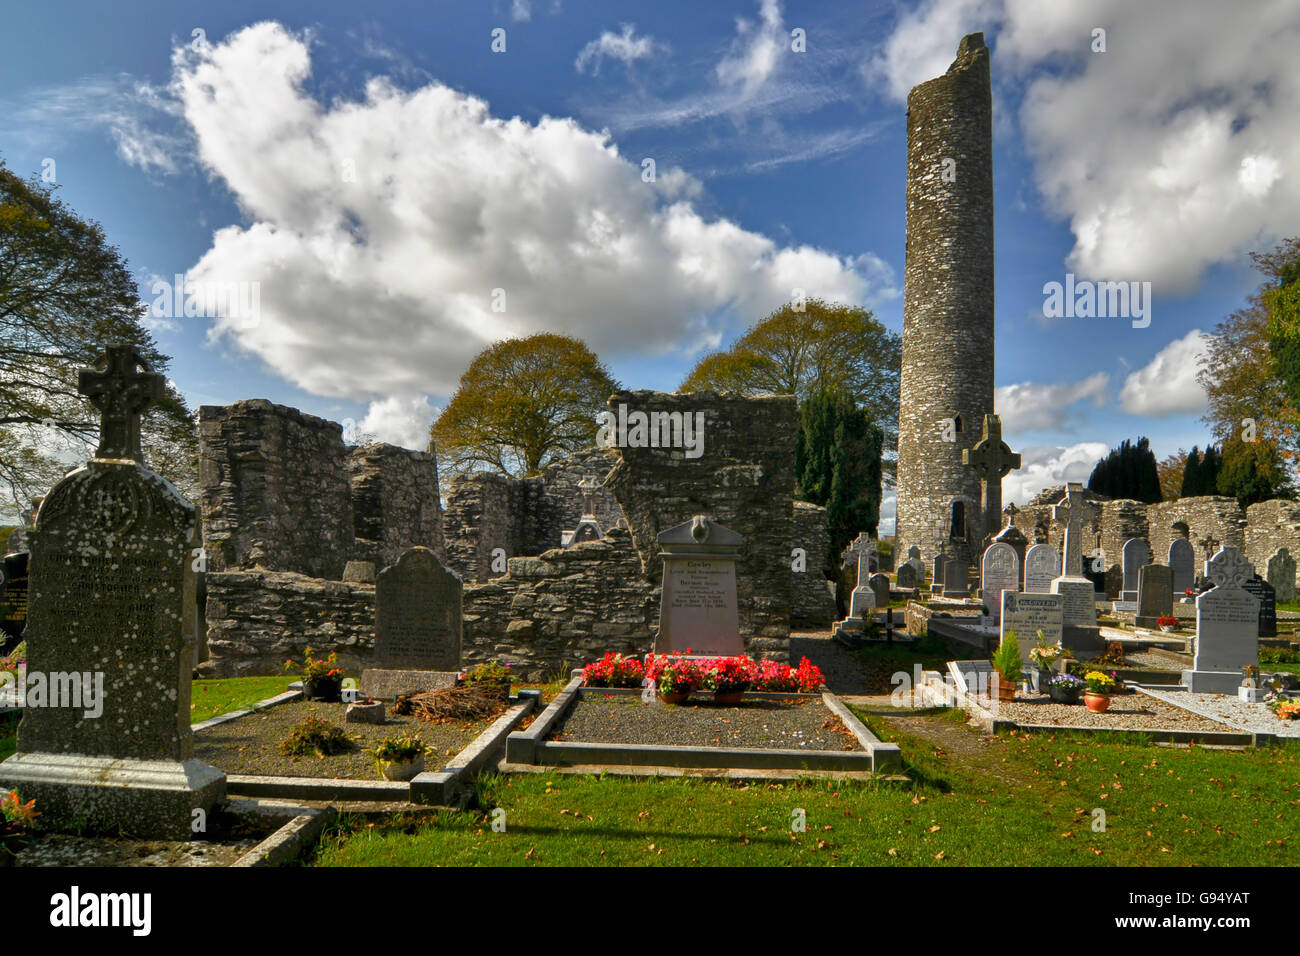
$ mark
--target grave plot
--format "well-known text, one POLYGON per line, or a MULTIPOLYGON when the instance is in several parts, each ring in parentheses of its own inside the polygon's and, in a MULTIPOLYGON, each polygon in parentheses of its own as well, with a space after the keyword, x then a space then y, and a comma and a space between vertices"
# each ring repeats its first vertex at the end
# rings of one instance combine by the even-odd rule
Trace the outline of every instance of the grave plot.
POLYGON ((899 773, 902 757, 896 745, 880 742, 834 694, 746 693, 740 704, 716 704, 706 695, 698 695, 681 704, 667 704, 636 689, 585 687, 577 675, 527 731, 510 734, 504 771, 522 771, 533 767, 632 768, 678 768, 699 774, 713 771, 828 772, 845 775, 899 773))

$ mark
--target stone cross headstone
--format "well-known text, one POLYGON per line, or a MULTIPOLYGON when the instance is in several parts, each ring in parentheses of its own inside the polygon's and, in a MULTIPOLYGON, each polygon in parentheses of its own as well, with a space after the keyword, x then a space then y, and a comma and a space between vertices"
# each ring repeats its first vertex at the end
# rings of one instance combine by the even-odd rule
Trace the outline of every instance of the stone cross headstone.
POLYGON ((562 531, 561 544, 566 549, 583 542, 600 540, 604 534, 594 513, 594 494, 601 486, 599 481, 593 477, 588 476, 578 481, 578 487, 582 493, 582 515, 574 529, 562 531))
POLYGON ((1194 549, 1188 538, 1176 537, 1170 544, 1168 556, 1168 565, 1173 573, 1172 586, 1175 595, 1179 597, 1184 596, 1185 592, 1195 587, 1195 558, 1194 549))
POLYGON ((1288 548, 1284 547, 1279 549, 1268 559, 1266 579, 1274 589, 1276 601, 1286 604, 1295 602, 1296 593, 1296 560, 1291 556, 1288 548))
POLYGON ((1273 637, 1277 636, 1276 592, 1270 584, 1256 574, 1244 584, 1244 588, 1260 601, 1259 619, 1259 637, 1273 637))
POLYGON ((1001 494, 1001 482, 1003 477, 1011 471, 1021 467, 1021 456, 1011 451, 1009 447, 1002 439, 1002 428, 1000 418, 993 414, 986 414, 983 419, 981 439, 971 449, 962 449, 962 464, 971 467, 978 476, 981 483, 982 535, 993 535, 998 528, 1002 511, 1001 494))
POLYGON ((856 584, 850 596, 849 618, 856 620, 874 620, 874 613, 878 606, 875 591, 870 585, 869 554, 865 550, 857 552, 857 571, 856 584))
POLYGON ((1063 552, 1063 575, 1067 577, 1082 577, 1083 523, 1096 513, 1096 505, 1088 502, 1084 496, 1083 485, 1077 482, 1068 482, 1066 496, 1052 508, 1052 518, 1066 523, 1063 552))
POLYGON ((375 584, 375 639, 370 665, 362 674, 361 692, 387 700, 406 693, 429 691, 455 682, 446 675, 454 675, 461 665, 463 628, 462 619, 463 596, 461 579, 456 572, 445 567, 431 549, 414 546, 403 553, 395 564, 378 572, 375 584))
POLYGON ((102 411, 98 456, 62 478, 47 495, 37 517, 30 568, 26 701, 15 754, 0 764, 0 788, 17 790, 25 800, 35 800, 46 824, 77 822, 85 831, 154 839, 192 839, 194 822, 210 813, 225 791, 226 775, 194 757, 189 708, 194 650, 183 624, 186 571, 199 544, 195 511, 167 480, 145 468, 139 459, 139 415, 153 398, 163 394, 163 381, 133 349, 115 346, 107 350, 106 371, 82 370, 80 387, 102 411))
POLYGON ((1122 569, 1123 579, 1121 600, 1128 601, 1136 601, 1137 597, 1139 569, 1151 563, 1151 550, 1146 541, 1138 538, 1131 538, 1124 542, 1122 550, 1122 569))
POLYGON ((1158 627, 1160 617, 1172 616, 1173 610, 1173 572, 1168 566, 1149 564, 1139 569, 1136 625, 1140 627, 1158 627))
POLYGON ((663 578, 659 632, 655 642, 655 653, 686 652, 689 648, 694 655, 737 656, 744 652, 744 643, 740 635, 735 570, 743 537, 702 515, 696 515, 690 520, 660 533, 658 537, 663 563, 663 578))
POLYGON ((1220 549, 1219 541, 1210 533, 1200 543, 1204 551, 1203 566, 1203 570, 1208 578, 1208 563, 1218 552, 1220 549))
POLYGON ((1100 631, 1096 623, 1095 584, 1083 575, 1083 521, 1097 511, 1096 506, 1086 501, 1081 483, 1069 482, 1065 497, 1053 507, 1053 519, 1066 522, 1063 552, 1063 574, 1052 581, 1051 592, 1063 596, 1063 645, 1073 652, 1084 655, 1102 650, 1100 631))
POLYGON ((1259 600, 1244 588, 1253 575, 1253 568, 1236 547, 1224 546, 1207 564, 1206 573, 1215 586, 1197 597, 1197 631, 1193 669, 1182 672, 1183 684, 1193 692, 1235 694, 1242 678, 1242 666, 1258 666, 1259 600))
POLYGON ((1060 574, 1060 566, 1059 555, 1053 546, 1044 543, 1033 545, 1027 550, 1025 560, 1024 587, 1025 592, 1046 593, 1050 591, 1051 581, 1060 574))
POLYGON ((1060 646, 1063 636, 1063 598, 1061 594, 1027 593, 1005 590, 1001 594, 1000 640, 1010 631, 1015 633, 1022 660, 1027 666, 1031 661, 1030 653, 1038 643, 1037 631, 1041 629, 1047 644, 1060 646))
POLYGON ((995 542, 985 550, 981 563, 981 596, 984 603, 990 610, 990 614, 995 621, 1000 619, 1002 603, 1002 590, 1018 591, 1020 580, 1019 559, 1013 547, 1006 543, 995 542))

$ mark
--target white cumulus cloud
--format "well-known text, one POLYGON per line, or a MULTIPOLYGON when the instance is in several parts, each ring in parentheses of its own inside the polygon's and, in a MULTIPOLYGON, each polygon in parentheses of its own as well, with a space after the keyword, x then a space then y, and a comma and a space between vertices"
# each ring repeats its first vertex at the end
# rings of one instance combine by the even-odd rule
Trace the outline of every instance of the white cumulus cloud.
POLYGON ((724 86, 737 87, 748 97, 763 86, 776 70, 787 38, 783 30, 780 0, 760 0, 759 23, 741 17, 736 20, 737 35, 728 54, 719 61, 716 67, 716 76, 724 86))
POLYGON ((1023 505, 1044 489, 1064 484, 1071 481, 1086 482, 1097 462, 1109 452, 1109 446, 1101 442, 1085 442, 1066 446, 1032 446, 1021 450, 1022 467, 1006 476, 1002 481, 1003 502, 1023 505))
POLYGON ((728 309, 751 321, 788 300, 794 286, 829 299, 861 303, 874 296, 881 272, 870 257, 843 257, 809 246, 786 247, 724 219, 705 219, 692 204, 699 185, 680 170, 660 169, 655 183, 642 182, 640 164, 622 157, 605 134, 588 131, 571 119, 545 117, 535 123, 494 117, 486 102, 435 82, 409 92, 374 78, 360 100, 317 101, 304 87, 312 69, 308 43, 277 24, 261 22, 199 52, 177 49, 174 87, 204 167, 231 191, 246 220, 219 230, 188 276, 195 282, 259 282, 259 321, 215 320, 211 335, 257 356, 278 374, 315 394, 364 401, 449 394, 473 357, 493 340, 545 330, 580 337, 601 355, 679 352, 716 334, 728 309))
MULTIPOLYGON (((412 398, 390 397, 370 402, 365 416, 355 426, 356 435, 372 436, 377 440, 419 451, 426 450, 430 439, 429 430, 436 414, 426 395, 420 395, 412 398)), ((355 437, 345 436, 345 440, 355 440, 355 437)))
POLYGON ((1081 411, 1073 407, 1078 402, 1086 400, 1094 407, 1102 407, 1108 399, 1110 381, 1108 373, 1098 372, 1078 382, 1050 384, 1026 382, 997 388, 995 394, 995 409, 1002 419, 1004 434, 1016 432, 1052 429, 1067 429, 1075 426, 1082 418, 1081 411))
POLYGON ((617 34, 604 30, 598 38, 587 43, 582 49, 575 60, 575 69, 581 73, 591 64, 593 74, 598 74, 602 60, 607 57, 618 60, 629 66, 637 60, 652 57, 657 45, 651 36, 635 36, 635 24, 623 24, 621 33, 617 34))
POLYGON ((1168 344, 1144 367, 1129 374, 1120 393, 1120 406, 1125 412, 1159 418, 1173 415, 1200 413, 1207 408, 1207 397, 1196 377, 1200 360, 1205 353, 1207 336, 1199 330, 1194 330, 1168 344))

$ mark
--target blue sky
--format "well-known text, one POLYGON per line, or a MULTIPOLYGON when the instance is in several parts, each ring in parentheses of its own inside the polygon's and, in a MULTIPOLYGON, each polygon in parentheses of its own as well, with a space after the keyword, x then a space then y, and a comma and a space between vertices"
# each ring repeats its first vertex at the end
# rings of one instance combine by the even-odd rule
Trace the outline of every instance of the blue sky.
POLYGON ((156 279, 258 284, 257 318, 217 302, 213 317, 161 316, 154 327, 174 380, 194 406, 264 396, 414 447, 471 357, 495 338, 547 329, 585 338, 627 387, 672 390, 704 351, 724 345, 799 289, 870 306, 889 327, 901 329, 907 88, 946 69, 964 32, 986 31, 994 72, 998 410, 1027 467, 1004 484, 1007 500, 1022 501, 1046 485, 1085 477, 1103 448, 1145 433, 1160 456, 1207 440, 1195 370, 1200 340, 1257 285, 1246 252, 1268 248, 1300 222, 1300 79, 1291 65, 1300 27, 1294 3, 1258 3, 1249 17, 1225 0, 1030 4, 1027 0, 932 0, 917 4, 739 0, 713 3, 468 0, 461 3, 68 3, 11 10, 6 55, 0 63, 0 156, 21 175, 51 170, 66 202, 103 225, 135 269, 146 301, 156 279), (1138 329, 1126 318, 1044 318, 1043 285, 1066 277, 1152 283, 1151 325, 1138 329), (506 311, 492 311, 494 289, 504 289, 506 311), (493 30, 504 30, 505 51, 493 52, 493 30))

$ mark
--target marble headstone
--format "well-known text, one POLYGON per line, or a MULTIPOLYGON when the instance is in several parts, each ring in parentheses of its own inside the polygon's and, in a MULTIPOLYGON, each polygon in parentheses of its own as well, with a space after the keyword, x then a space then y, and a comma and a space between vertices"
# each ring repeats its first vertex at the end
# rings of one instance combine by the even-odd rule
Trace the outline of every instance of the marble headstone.
POLYGON ((28 578, 29 556, 27 552, 8 553, 0 561, 0 646, 19 641, 26 623, 28 603, 28 578))
POLYGON ((1029 664, 1031 660, 1030 653, 1038 643, 1037 631, 1041 629, 1047 644, 1060 645, 1063 638, 1063 598, 1061 594, 1028 593, 1003 590, 1001 604, 1000 639, 1010 631, 1015 633, 1023 662, 1029 664))
POLYGON ((1151 563, 1151 549, 1145 540, 1137 538, 1131 538, 1124 542, 1122 553, 1122 601, 1136 601, 1139 569, 1151 563))
POLYGON ((1195 558, 1194 547, 1187 538, 1177 537, 1170 544, 1168 556, 1168 565, 1172 572, 1172 587, 1174 595, 1179 598, 1183 597, 1186 591, 1195 587, 1195 558))
POLYGON ((1244 589, 1253 595, 1260 601, 1259 622, 1259 637, 1276 637, 1277 631, 1276 591, 1267 581, 1254 574, 1244 585, 1244 589))
POLYGON ((658 537, 663 563, 663 577, 659 632, 655 642, 655 653, 685 652, 689 649, 695 655, 738 656, 745 651, 739 628, 735 567, 743 540, 741 535, 714 522, 705 515, 696 515, 690 520, 660 533, 658 537))
POLYGON ((994 621, 1000 619, 1002 602, 1001 595, 1003 590, 1018 591, 1020 579, 1019 559, 1013 547, 1006 542, 995 542, 985 550, 981 563, 981 593, 983 602, 988 606, 994 621))
POLYGON ((1296 559, 1291 556, 1288 548, 1282 547, 1268 559, 1266 579, 1274 589, 1276 601, 1286 604, 1295 602, 1296 593, 1296 559))
POLYGON ((1225 546, 1206 563, 1207 575, 1215 586, 1197 597, 1197 633, 1193 669, 1182 672, 1182 683, 1195 693, 1235 694, 1242 679, 1242 667, 1259 665, 1258 652, 1259 600, 1244 588, 1253 574, 1253 568, 1236 547, 1225 546))
POLYGON ((1026 552, 1025 561, 1024 590, 1028 592, 1049 593, 1051 581, 1060 574, 1059 556, 1055 548, 1049 544, 1042 543, 1031 546, 1026 552))

